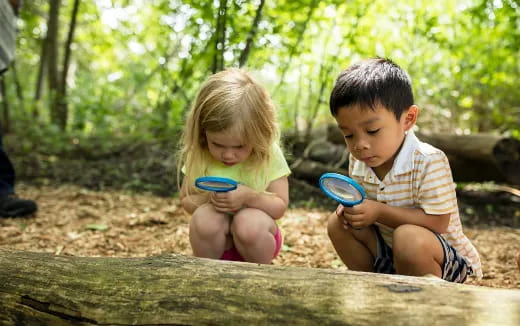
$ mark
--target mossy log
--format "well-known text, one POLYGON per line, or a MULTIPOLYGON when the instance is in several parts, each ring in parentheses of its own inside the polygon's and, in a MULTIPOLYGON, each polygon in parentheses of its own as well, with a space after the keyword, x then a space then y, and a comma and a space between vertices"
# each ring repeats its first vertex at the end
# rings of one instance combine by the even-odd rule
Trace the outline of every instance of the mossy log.
POLYGON ((227 262, 174 255, 139 258, 78 257, 0 249, 0 325, 149 325, 198 324, 272 324, 417 325, 520 325, 520 291, 452 284, 435 279, 385 275, 344 271, 227 262))

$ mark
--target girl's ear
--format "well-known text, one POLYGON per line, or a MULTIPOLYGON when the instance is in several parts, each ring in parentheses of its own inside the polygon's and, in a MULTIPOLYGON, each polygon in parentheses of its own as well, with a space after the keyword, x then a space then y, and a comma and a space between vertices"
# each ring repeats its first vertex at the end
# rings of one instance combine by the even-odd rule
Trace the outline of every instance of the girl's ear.
POLYGON ((415 105, 411 105, 408 109, 404 111, 401 117, 401 122, 405 131, 407 131, 411 129, 415 124, 417 120, 419 112, 419 108, 415 105))

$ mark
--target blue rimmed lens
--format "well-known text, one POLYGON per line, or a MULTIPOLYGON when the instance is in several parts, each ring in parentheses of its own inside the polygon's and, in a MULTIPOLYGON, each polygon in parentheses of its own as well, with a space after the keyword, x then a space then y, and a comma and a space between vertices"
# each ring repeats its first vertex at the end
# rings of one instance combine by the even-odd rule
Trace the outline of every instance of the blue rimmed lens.
POLYGON ((212 176, 207 176, 203 177, 200 177, 195 180, 195 184, 198 188, 209 191, 220 192, 225 192, 233 190, 237 188, 238 184, 235 180, 228 178, 212 176))
POLYGON ((362 187, 353 179, 337 173, 325 173, 320 177, 319 184, 322 191, 328 196, 345 206, 351 207, 361 203, 366 196, 362 187))

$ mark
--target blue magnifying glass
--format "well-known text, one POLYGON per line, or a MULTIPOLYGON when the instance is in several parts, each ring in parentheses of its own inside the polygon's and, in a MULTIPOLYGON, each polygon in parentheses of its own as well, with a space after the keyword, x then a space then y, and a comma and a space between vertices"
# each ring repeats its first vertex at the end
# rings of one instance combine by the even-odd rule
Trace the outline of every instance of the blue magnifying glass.
POLYGON ((320 188, 326 195, 335 200, 344 206, 351 207, 361 203, 366 196, 362 187, 353 179, 337 173, 325 173, 320 177, 319 182, 320 188))
POLYGON ((198 188, 209 191, 220 192, 226 192, 237 189, 238 184, 235 180, 228 178, 212 176, 206 176, 204 177, 200 177, 195 180, 195 184, 198 188))
MULTIPOLYGON (((353 179, 337 173, 325 173, 320 177, 319 184, 322 191, 328 196, 344 206, 351 207, 361 203, 366 196, 362 187, 353 179)), ((354 229, 358 230, 363 229, 356 227, 354 229)))

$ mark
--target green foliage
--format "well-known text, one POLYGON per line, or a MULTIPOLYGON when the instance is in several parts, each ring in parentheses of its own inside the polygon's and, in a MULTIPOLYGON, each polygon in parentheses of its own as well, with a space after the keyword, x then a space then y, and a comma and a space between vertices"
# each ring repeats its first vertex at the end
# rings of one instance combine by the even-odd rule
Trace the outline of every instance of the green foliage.
MULTIPOLYGON (((302 131, 331 120, 328 110, 328 95, 338 73, 352 63, 366 57, 383 56, 392 58, 409 72, 413 80, 417 103, 422 109, 419 124, 422 129, 448 133, 493 132, 520 137, 520 110, 518 89, 520 34, 520 6, 515 0, 417 1, 390 2, 361 0, 353 1, 282 0, 265 2, 246 67, 267 86, 277 104, 282 127, 302 131)), ((218 50, 215 44, 218 1, 161 0, 145 1, 82 1, 72 49, 72 59, 67 80, 67 98, 69 118, 65 135, 50 123, 49 94, 44 77, 42 98, 34 101, 42 46, 45 37, 49 6, 47 1, 25 1, 19 23, 16 76, 12 69, 5 76, 11 118, 17 132, 25 131, 29 124, 38 126, 31 137, 52 138, 53 151, 64 152, 70 149, 73 140, 94 135, 106 142, 98 146, 106 146, 114 136, 132 139, 174 139, 182 129, 184 117, 201 83, 210 73, 215 55, 223 55, 225 66, 236 66, 250 32, 260 1, 228 0, 226 15, 226 40, 218 50), (20 84, 21 96, 16 90, 20 84)), ((60 12, 60 35, 59 64, 63 63, 64 44, 73 2, 63 0, 60 12)))

